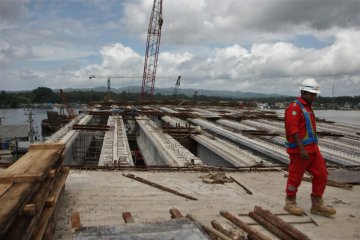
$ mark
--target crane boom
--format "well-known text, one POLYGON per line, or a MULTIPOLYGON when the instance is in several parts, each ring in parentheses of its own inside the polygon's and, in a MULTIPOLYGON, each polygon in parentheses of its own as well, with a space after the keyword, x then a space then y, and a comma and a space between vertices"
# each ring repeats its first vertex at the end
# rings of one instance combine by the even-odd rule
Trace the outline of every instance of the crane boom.
POLYGON ((178 90, 180 86, 180 82, 181 76, 178 76, 174 89, 173 96, 176 97, 178 92, 178 90))
POLYGON ((76 116, 75 115, 73 108, 70 105, 62 89, 60 89, 59 92, 60 92, 60 96, 64 104, 68 114, 68 118, 70 119, 72 119, 76 116))
POLYGON ((156 73, 158 57, 160 42, 161 34, 161 30, 163 22, 162 13, 162 0, 154 0, 152 11, 151 15, 148 29, 146 50, 143 77, 142 87, 141 89, 140 100, 151 99, 153 98, 156 73))

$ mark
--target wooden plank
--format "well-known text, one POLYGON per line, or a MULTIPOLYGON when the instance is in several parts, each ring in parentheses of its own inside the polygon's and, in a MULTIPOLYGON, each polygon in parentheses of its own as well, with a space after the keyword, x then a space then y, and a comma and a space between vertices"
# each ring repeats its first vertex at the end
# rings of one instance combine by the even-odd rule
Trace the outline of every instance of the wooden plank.
POLYGON ((45 207, 51 207, 55 206, 55 197, 51 196, 49 197, 48 197, 45 203, 45 207))
POLYGON ((256 238, 264 240, 271 240, 268 237, 258 231, 257 231, 251 227, 246 223, 236 217, 229 212, 225 210, 221 210, 220 212, 220 216, 221 215, 242 229, 249 234, 257 235, 257 237, 256 238))
POLYGON ((6 239, 10 240, 14 239, 19 240, 29 240, 31 236, 31 230, 34 229, 35 225, 35 220, 34 222, 35 217, 29 217, 22 219, 25 220, 18 223, 12 225, 6 235, 2 238, 0 239, 6 239))
POLYGON ((123 212, 122 214, 123 220, 124 218, 125 223, 135 223, 135 221, 130 212, 123 212))
POLYGON ((41 152, 39 151, 28 151, 28 152, 2 172, 0 173, 0 177, 3 176, 11 176, 13 175, 25 173, 31 166, 36 159, 38 159, 41 154, 41 152))
POLYGON ((0 240, 4 234, 8 229, 16 217, 18 209, 21 209, 30 198, 33 193, 37 190, 40 185, 39 183, 32 184, 30 183, 18 183, 13 185, 0 199, 0 240))
POLYGON ((0 183, 0 199, 2 195, 6 193, 6 191, 13 185, 10 183, 0 183))
MULTIPOLYGON (((20 169, 16 168, 17 164, 15 163, 10 167, 15 166, 11 170, 11 172, 6 170, 0 175, 0 182, 5 183, 33 182, 41 181, 46 177, 48 173, 50 168, 52 168, 58 159, 61 153, 61 150, 56 149, 52 150, 40 151, 40 154, 33 154, 38 157, 35 159, 31 158, 30 165, 23 173, 24 167, 23 169, 22 164, 20 169)), ((21 163, 24 161, 21 157, 18 161, 22 160, 21 163)))
POLYGON ((73 212, 71 215, 71 226, 74 231, 78 230, 79 228, 80 230, 81 225, 80 216, 79 212, 73 212))
POLYGON ((28 216, 35 216, 36 214, 36 205, 32 203, 30 204, 26 204, 23 208, 21 214, 21 215, 28 216))
MULTIPOLYGON (((22 209, 26 202, 30 199, 32 195, 39 187, 40 183, 17 183, 9 185, 3 185, 8 189, 0 196, 0 239, 5 233, 9 228, 12 223, 16 218, 18 209, 22 209)), ((37 156, 45 162, 44 165, 50 160, 45 158, 47 154, 44 155, 41 153, 37 156)), ((62 160, 57 156, 58 164, 62 160)), ((51 161, 56 160, 56 156, 54 159, 50 159, 51 161)), ((60 150, 55 150, 56 153, 60 150)), ((60 153, 54 154, 57 155, 60 153)))
POLYGON ((55 177, 57 172, 56 169, 51 169, 48 174, 47 177, 50 178, 54 178, 55 177))
POLYGON ((41 143, 39 144, 32 144, 29 146, 29 150, 42 150, 47 149, 45 150, 50 149, 60 149, 64 150, 66 146, 66 144, 64 143, 41 143))
POLYGON ((44 173, 40 173, 36 174, 17 175, 9 176, 1 176, 0 178, 0 182, 5 183, 25 183, 40 182, 42 181, 44 177, 44 173))
POLYGON ((7 232, 6 231, 5 239, 9 239, 26 240, 30 238, 34 230, 37 225, 38 219, 41 213, 46 201, 49 194, 51 188, 56 179, 50 178, 42 182, 38 190, 34 193, 29 201, 29 203, 25 205, 25 207, 18 211, 18 216, 13 223, 7 232), (18 230, 21 229, 21 231, 18 230))
POLYGON ((206 224, 199 221, 195 216, 191 214, 188 214, 185 216, 194 222, 199 225, 207 232, 214 235, 217 239, 228 240, 233 240, 227 236, 226 235, 211 227, 206 224))
POLYGON ((184 217, 180 211, 181 210, 179 210, 176 208, 172 208, 169 210, 170 212, 172 220, 174 218, 184 218, 184 217))
POLYGON ((52 190, 50 193, 50 196, 54 196, 55 198, 55 205, 54 207, 50 207, 44 208, 41 214, 38 222, 37 227, 33 233, 32 239, 37 240, 42 240, 45 233, 48 227, 50 222, 49 221, 53 216, 56 206, 57 201, 61 192, 64 187, 66 179, 68 175, 68 172, 64 173, 60 171, 61 173, 59 177, 57 177, 52 190))
MULTIPOLYGON (((28 152, 17 161, 6 169, 6 170, 0 173, 0 177, 1 176, 6 173, 10 175, 13 174, 25 173, 30 167, 33 161, 37 159, 41 152, 37 151, 32 151, 34 152, 28 152)), ((1 183, 0 181, 0 197, 13 185, 10 183, 1 183)))
MULTIPOLYGON (((48 179, 45 181, 43 181, 38 190, 31 198, 29 202, 31 204, 35 205, 35 213, 40 212, 43 208, 46 202, 49 195, 50 191, 53 186, 55 179, 48 179)), ((36 215, 34 214, 35 215, 30 215, 32 216, 36 215)))
POLYGON ((238 235, 237 235, 232 231, 228 229, 225 229, 220 223, 215 220, 213 220, 212 219, 211 224, 213 227, 214 228, 225 235, 232 239, 240 239, 238 235))

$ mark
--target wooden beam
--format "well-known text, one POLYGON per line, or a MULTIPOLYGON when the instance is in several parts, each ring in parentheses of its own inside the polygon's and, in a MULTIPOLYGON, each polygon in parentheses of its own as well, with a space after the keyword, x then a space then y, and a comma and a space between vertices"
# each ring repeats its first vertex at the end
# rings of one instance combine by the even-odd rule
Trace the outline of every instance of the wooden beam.
POLYGON ((220 210, 220 215, 221 215, 230 221, 234 224, 242 229, 250 235, 250 234, 257 235, 258 240, 259 239, 266 240, 270 240, 270 238, 257 231, 252 228, 247 224, 236 217, 227 211, 223 211, 225 210, 221 211, 220 210))
POLYGON ((161 185, 150 181, 136 176, 132 174, 128 173, 129 174, 123 174, 123 176, 139 181, 146 184, 157 188, 174 194, 178 195, 191 200, 198 200, 198 199, 189 195, 181 193, 177 191, 167 187, 161 185))
POLYGON ((188 218, 199 225, 207 232, 216 236, 216 238, 224 240, 232 240, 231 238, 227 236, 215 229, 199 221, 195 216, 191 214, 187 214, 186 217, 188 218))
POLYGON ((65 143, 42 143, 38 144, 32 144, 29 146, 29 150, 40 150, 59 149, 63 151, 65 149, 66 145, 65 143))
POLYGON ((170 210, 171 218, 177 218, 175 219, 184 218, 183 214, 176 208, 171 208, 170 210))
POLYGON ((124 218, 125 223, 135 223, 135 221, 130 212, 123 212, 122 214, 123 220, 124 218))
POLYGON ((35 216, 36 212, 36 205, 34 204, 26 204, 23 208, 21 214, 21 215, 26 216, 35 216))
POLYGON ((310 238, 290 224, 287 223, 278 217, 274 215, 269 211, 265 210, 258 206, 255 206, 254 211, 256 213, 263 218, 269 222, 270 222, 277 228, 294 238, 300 240, 310 240, 310 238))
POLYGON ((74 231, 78 230, 79 228, 80 230, 81 225, 80 216, 79 212, 73 212, 71 215, 71 226, 74 231))
POLYGON ((30 199, 32 194, 37 190, 40 185, 39 183, 32 184, 30 183, 19 183, 17 184, 12 184, 12 185, 3 196, 0 197, 0 240, 2 238, 13 222, 16 218, 18 209, 22 209, 26 202, 30 199))
POLYGON ((64 187, 66 179, 68 175, 68 173, 61 173, 59 177, 57 177, 52 189, 49 195, 55 197, 55 203, 53 207, 48 207, 44 208, 39 218, 37 226, 33 234, 33 240, 42 240, 45 233, 49 225, 49 221, 53 216, 59 196, 64 187))
POLYGON ((55 197, 53 196, 49 196, 51 197, 48 197, 45 203, 45 207, 51 207, 55 206, 55 197))
POLYGON ((215 220, 212 220, 211 223, 213 227, 214 228, 225 235, 231 238, 232 239, 239 239, 239 236, 236 236, 236 234, 234 232, 224 228, 220 223, 215 220))
POLYGON ((51 149, 49 150, 45 150, 39 151, 37 150, 29 152, 22 157, 16 162, 7 169, 0 173, 0 183, 3 182, 7 183, 12 182, 16 183, 21 182, 35 182, 40 181, 44 179, 48 173, 49 169, 53 167, 57 160, 59 159, 61 152, 59 149, 51 149))

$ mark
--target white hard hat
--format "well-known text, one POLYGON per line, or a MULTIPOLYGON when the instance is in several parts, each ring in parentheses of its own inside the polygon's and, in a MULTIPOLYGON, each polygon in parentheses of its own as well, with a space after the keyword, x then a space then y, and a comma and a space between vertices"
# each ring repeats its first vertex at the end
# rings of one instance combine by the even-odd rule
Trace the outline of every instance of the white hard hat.
POLYGON ((302 82, 300 86, 300 90, 309 92, 313 93, 320 94, 320 89, 319 85, 315 80, 311 78, 307 78, 302 82))

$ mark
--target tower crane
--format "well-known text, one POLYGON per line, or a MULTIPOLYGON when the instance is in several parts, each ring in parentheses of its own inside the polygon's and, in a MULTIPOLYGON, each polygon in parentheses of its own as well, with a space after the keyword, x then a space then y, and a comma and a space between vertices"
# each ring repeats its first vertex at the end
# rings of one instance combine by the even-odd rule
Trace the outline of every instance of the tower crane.
POLYGON ((109 76, 111 75, 105 76, 101 76, 89 75, 89 79, 91 80, 93 78, 106 78, 107 80, 107 100, 110 100, 110 88, 111 90, 110 84, 111 78, 120 78, 135 79, 139 79, 142 77, 140 76, 138 77, 134 76, 130 77, 124 76, 109 76))
POLYGON ((176 97, 178 92, 178 90, 180 86, 180 82, 181 76, 178 76, 177 81, 176 81, 173 93, 173 96, 176 97))
POLYGON ((146 99, 153 99, 155 80, 156 76, 156 72, 158 57, 160 42, 161 34, 161 30, 163 22, 162 13, 162 0, 154 0, 152 11, 149 24, 147 36, 147 41, 144 66, 143 79, 140 97, 140 101, 146 99))

